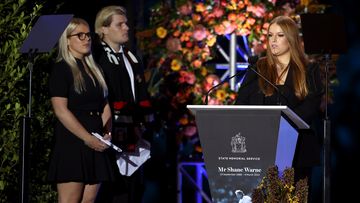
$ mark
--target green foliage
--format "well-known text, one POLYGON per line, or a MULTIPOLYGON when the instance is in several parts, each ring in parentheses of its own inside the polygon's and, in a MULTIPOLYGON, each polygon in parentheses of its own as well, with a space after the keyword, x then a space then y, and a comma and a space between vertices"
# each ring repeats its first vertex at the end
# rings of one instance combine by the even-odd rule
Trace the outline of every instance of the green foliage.
MULTIPOLYGON (((27 115, 28 87, 28 82, 29 72, 27 66, 28 60, 26 56, 21 54, 19 50, 23 42, 26 38, 36 20, 40 15, 42 4, 23 0, 2 0, 0 4, 0 93, 0 198, 0 202, 18 202, 19 195, 20 169, 19 150, 20 152, 20 124, 22 117, 27 115)), ((30 162, 31 166, 30 175, 30 192, 31 202, 55 202, 55 193, 50 186, 45 182, 49 152, 51 135, 51 122, 53 118, 47 92, 47 82, 49 71, 48 63, 53 54, 45 54, 35 57, 34 61, 33 76, 32 112, 33 116, 31 124, 31 139, 30 162)))

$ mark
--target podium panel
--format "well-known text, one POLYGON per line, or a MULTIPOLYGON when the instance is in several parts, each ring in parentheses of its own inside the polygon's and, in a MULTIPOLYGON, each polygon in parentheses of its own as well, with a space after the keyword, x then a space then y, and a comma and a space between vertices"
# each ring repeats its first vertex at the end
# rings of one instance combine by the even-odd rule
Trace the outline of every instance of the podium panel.
POLYGON ((291 116, 281 117, 288 108, 285 106, 211 106, 189 105, 188 108, 195 113, 201 145, 203 149, 203 154, 212 198, 213 202, 238 202, 242 195, 250 195, 252 191, 261 181, 266 172, 267 168, 273 165, 278 165, 280 170, 291 167, 297 139, 297 132, 293 125, 296 121, 286 122, 291 116))

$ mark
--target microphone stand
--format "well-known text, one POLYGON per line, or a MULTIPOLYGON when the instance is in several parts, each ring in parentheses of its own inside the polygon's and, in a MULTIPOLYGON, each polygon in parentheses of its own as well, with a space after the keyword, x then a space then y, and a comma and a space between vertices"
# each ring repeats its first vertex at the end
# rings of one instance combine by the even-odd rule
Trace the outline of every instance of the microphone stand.
POLYGON ((277 104, 280 105, 281 105, 280 96, 281 94, 282 96, 282 94, 279 89, 279 88, 275 86, 277 85, 275 85, 265 77, 257 71, 252 67, 251 68, 249 64, 249 68, 255 73, 263 79, 269 84, 276 90, 278 94, 277 95, 277 104))
POLYGON ((328 100, 328 84, 329 66, 330 54, 325 54, 325 112, 323 124, 323 155, 323 202, 326 203, 330 203, 330 146, 330 120, 328 116, 328 106, 327 108, 328 100))
POLYGON ((21 203, 25 203, 29 202, 29 156, 30 143, 29 143, 31 134, 30 131, 31 127, 31 123, 32 91, 32 77, 34 60, 36 54, 41 53, 50 52, 71 20, 73 16, 72 14, 67 14, 65 15, 44 15, 39 17, 39 18, 24 41, 20 49, 20 52, 28 55, 28 62, 27 67, 29 70, 29 91, 28 112, 27 116, 24 116, 22 120, 22 124, 20 144, 20 153, 19 157, 21 161, 21 171, 20 175, 21 181, 19 184, 20 186, 19 190, 20 200, 21 203))
POLYGON ((20 178, 21 176, 20 191, 20 198, 21 196, 20 202, 23 203, 29 202, 29 157, 31 129, 31 121, 32 93, 32 79, 33 67, 35 55, 37 53, 37 49, 33 50, 34 49, 30 49, 28 53, 28 60, 27 67, 29 70, 29 77, 28 108, 28 112, 27 116, 23 116, 21 124, 21 135, 20 144, 21 148, 20 149, 21 171, 20 178))
MULTIPOLYGON (((209 95, 211 92, 211 91, 225 83, 227 80, 225 80, 221 82, 216 85, 215 85, 209 89, 206 93, 205 101, 205 105, 208 105, 208 99, 209 95)), ((241 71, 239 72, 238 72, 235 74, 229 77, 228 79, 229 80, 235 77, 236 76, 243 75, 247 72, 245 71, 241 71)), ((250 65, 249 66, 250 68, 250 65)))

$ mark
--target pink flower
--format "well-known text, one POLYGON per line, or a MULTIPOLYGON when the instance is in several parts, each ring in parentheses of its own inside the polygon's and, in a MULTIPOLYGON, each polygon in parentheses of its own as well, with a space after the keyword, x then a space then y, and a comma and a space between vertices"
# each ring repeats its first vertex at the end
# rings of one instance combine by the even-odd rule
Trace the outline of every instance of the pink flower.
POLYGON ((248 12, 252 12, 255 16, 259 17, 263 17, 266 12, 266 11, 263 5, 258 5, 256 6, 248 6, 247 9, 248 12))
POLYGON ((197 130, 196 126, 192 125, 189 125, 185 127, 183 131, 184 135, 188 137, 190 137, 194 136, 197 131, 197 130))
POLYGON ((224 33, 225 34, 229 34, 231 33, 235 30, 236 26, 235 26, 228 21, 223 21, 223 23, 222 23, 225 28, 224 33))
POLYGON ((206 28, 202 25, 196 25, 193 33, 193 37, 198 41, 200 41, 204 39, 205 37, 206 39, 206 28))
POLYGON ((185 83, 185 82, 191 85, 193 85, 195 83, 196 79, 195 75, 194 74, 194 73, 181 70, 180 72, 179 70, 179 75, 180 75, 178 80, 180 84, 181 83, 185 83))
POLYGON ((249 17, 246 22, 250 25, 255 25, 253 24, 257 21, 253 18, 249 17))
POLYGON ((196 68, 200 68, 202 64, 202 61, 197 59, 198 60, 194 60, 192 63, 192 65, 196 68))
POLYGON ((192 13, 192 3, 193 2, 189 1, 179 7, 178 12, 179 10, 180 14, 184 15, 188 15, 192 13))
POLYGON ((224 12, 221 8, 217 7, 216 6, 213 10, 213 15, 217 18, 219 18, 223 16, 224 12))
POLYGON ((171 37, 167 39, 166 44, 166 48, 171 52, 173 52, 181 50, 181 43, 179 39, 177 38, 175 38, 171 37))
POLYGON ((221 104, 219 100, 218 99, 210 98, 209 97, 208 104, 209 105, 220 105, 221 104))
POLYGON ((188 72, 186 76, 185 75, 185 80, 188 84, 192 84, 191 85, 195 83, 196 79, 195 75, 191 72, 188 72))
POLYGON ((217 85, 220 81, 219 77, 218 76, 214 74, 211 74, 207 76, 206 77, 203 84, 204 86, 205 91, 208 91, 212 86, 217 85))
POLYGON ((180 75, 178 79, 179 81, 179 83, 183 83, 187 80, 185 78, 187 74, 187 72, 182 70, 180 72, 179 70, 179 75, 180 75))
POLYGON ((270 2, 274 5, 275 5, 277 0, 270 0, 270 2))

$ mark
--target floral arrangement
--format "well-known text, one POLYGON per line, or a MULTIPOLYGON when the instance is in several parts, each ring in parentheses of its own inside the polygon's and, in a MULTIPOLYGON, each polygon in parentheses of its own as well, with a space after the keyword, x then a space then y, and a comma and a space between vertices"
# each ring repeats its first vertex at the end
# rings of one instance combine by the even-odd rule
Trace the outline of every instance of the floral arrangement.
MULTIPOLYGON (((234 33, 239 36, 246 36, 249 42, 248 46, 253 50, 264 51, 265 38, 268 22, 275 14, 274 8, 276 0, 205 0, 201 1, 177 0, 174 9, 163 3, 158 5, 151 10, 149 28, 136 34, 141 48, 148 57, 148 65, 152 70, 149 90, 152 96, 159 98, 166 98, 170 105, 167 110, 172 113, 166 113, 164 120, 175 122, 179 143, 183 143, 184 139, 193 146, 197 131, 193 115, 190 114, 186 108, 186 104, 204 104, 205 96, 211 87, 218 84, 220 80, 216 74, 214 68, 208 67, 207 62, 215 58, 215 49, 218 37, 234 33)), ((230 84, 226 83, 211 92, 207 104, 219 105, 233 103, 237 94, 229 88, 230 84)), ((191 149, 201 152, 201 148, 196 146, 191 149)))
POLYGON ((307 203, 308 190, 307 179, 299 180, 294 186, 294 168, 289 168, 285 169, 282 175, 283 176, 279 176, 279 172, 277 166, 271 166, 267 171, 266 176, 262 180, 258 187, 253 190, 252 197, 252 202, 255 203, 271 202, 274 203, 307 203))
MULTIPOLYGON (((148 59, 149 79, 149 90, 152 96, 164 100, 157 103, 165 104, 160 107, 165 112, 162 119, 174 126, 180 144, 189 143, 193 150, 201 152, 201 148, 195 146, 197 130, 194 118, 185 107, 189 104, 204 104, 209 89, 221 81, 215 73, 214 68, 210 67, 207 62, 216 58, 216 44, 220 37, 234 33, 247 38, 249 54, 260 54, 266 49, 265 45, 268 23, 274 16, 285 13, 289 15, 294 14, 296 5, 300 3, 305 8, 311 1, 292 0, 288 1, 274 0, 199 0, 195 1, 187 0, 176 0, 174 8, 165 3, 158 4, 151 11, 149 26, 146 30, 137 32, 138 44, 148 59)), ((236 93, 230 89, 228 82, 215 89, 209 94, 208 103, 213 105, 232 104, 236 97, 236 93)))
MULTIPOLYGON (((206 77, 212 74, 214 70, 209 70, 205 63, 214 58, 215 51, 214 46, 216 44, 218 36, 234 33, 243 36, 247 36, 251 47, 259 45, 263 46, 268 22, 274 15, 274 6, 275 0, 271 1, 267 0, 205 0, 203 1, 176 1, 176 8, 172 9, 167 4, 162 4, 153 9, 150 19, 150 28, 141 32, 137 33, 141 48, 150 56, 153 62, 150 66, 160 68, 165 77, 170 74, 177 73, 179 84, 187 84, 193 87, 192 91, 195 95, 195 103, 199 104, 204 102, 204 92, 209 84, 214 79, 207 79, 206 77)), ((229 88, 227 86, 221 88, 219 93, 214 94, 215 104, 225 104, 233 101, 235 95, 230 93, 220 91, 229 88)))

